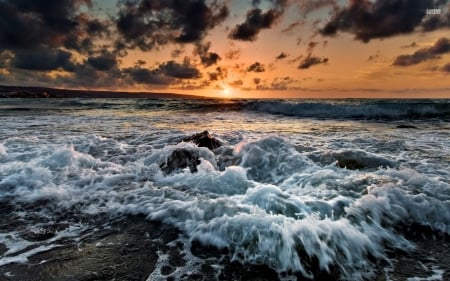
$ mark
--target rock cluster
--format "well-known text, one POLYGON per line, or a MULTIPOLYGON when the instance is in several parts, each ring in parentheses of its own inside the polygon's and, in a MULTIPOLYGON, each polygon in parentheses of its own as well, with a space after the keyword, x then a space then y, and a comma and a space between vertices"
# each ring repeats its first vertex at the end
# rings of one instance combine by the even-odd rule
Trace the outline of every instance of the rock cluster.
MULTIPOLYGON (((161 170, 166 174, 168 174, 184 169, 188 167, 192 173, 197 172, 197 167, 200 163, 198 152, 193 150, 190 150, 186 148, 179 148, 174 150, 168 158, 166 162, 160 165, 161 170)), ((205 147, 211 150, 216 149, 223 145, 222 142, 210 135, 208 131, 204 131, 185 138, 181 140, 184 142, 191 142, 195 144, 199 147, 205 147)))

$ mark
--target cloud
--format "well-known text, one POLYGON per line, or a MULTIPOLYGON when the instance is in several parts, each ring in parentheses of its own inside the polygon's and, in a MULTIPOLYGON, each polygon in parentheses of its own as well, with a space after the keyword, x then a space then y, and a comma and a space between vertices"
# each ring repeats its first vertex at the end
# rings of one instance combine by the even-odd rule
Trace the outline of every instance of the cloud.
POLYGON ((319 43, 320 42, 316 42, 312 41, 308 43, 307 52, 310 53, 314 50, 314 49, 319 43))
POLYGON ((210 46, 211 46, 211 42, 209 42, 202 44, 199 42, 195 44, 194 54, 200 56, 201 62, 205 67, 208 67, 212 65, 217 63, 221 58, 218 54, 213 52, 209 52, 210 46))
POLYGON ((182 49, 177 49, 179 48, 175 49, 171 52, 171 56, 172 58, 176 58, 180 57, 183 54, 184 50, 182 49))
POLYGON ((53 70, 62 69, 68 71, 74 71, 75 66, 71 59, 72 59, 72 54, 66 51, 53 49, 49 48, 39 47, 34 49, 24 49, 16 51, 15 55, 11 62, 11 65, 16 68, 27 70, 38 71, 49 71, 53 70))
POLYGON ((310 53, 308 56, 301 60, 301 61, 298 67, 300 69, 307 69, 311 67, 312 66, 320 64, 324 64, 328 62, 328 58, 322 58, 314 56, 313 57, 310 53))
POLYGON ((441 54, 450 53, 450 40, 447 38, 439 38, 432 47, 420 49, 410 55, 400 55, 394 60, 393 65, 398 66, 408 66, 418 64, 424 61, 432 59, 439 58, 441 54))
POLYGON ((276 58, 277 60, 281 60, 287 57, 289 55, 283 52, 281 52, 276 58))
POLYGON ((414 31, 421 23, 426 14, 426 9, 436 7, 434 0, 411 0, 407 1, 401 0, 351 0, 349 5, 343 8, 338 8, 330 21, 320 31, 322 35, 328 36, 337 34, 340 31, 348 32, 355 35, 355 39, 366 42, 376 38, 384 38, 396 35, 410 33, 414 31))
POLYGON ((226 78, 227 76, 227 70, 221 67, 217 67, 215 72, 208 73, 209 77, 209 80, 212 81, 222 80, 226 78))
POLYGON ((88 58, 87 62, 93 67, 98 70, 102 71, 106 71, 111 69, 117 66, 118 63, 116 57, 112 54, 105 51, 105 52, 98 56, 93 56, 88 58))
POLYGON ((146 68, 140 68, 142 67, 137 67, 128 68, 124 70, 124 73, 129 74, 134 82, 141 84, 150 84, 163 85, 167 85, 173 82, 173 78, 168 77, 155 73, 155 71, 150 70, 146 68))
POLYGON ((282 12, 275 9, 271 9, 263 13, 261 9, 257 8, 248 11, 247 13, 245 22, 241 24, 236 25, 229 35, 230 38, 236 40, 249 41, 253 41, 257 39, 257 36, 262 29, 266 29, 270 28, 275 21, 281 16, 282 12))
POLYGON ((253 81, 255 85, 259 85, 261 83, 261 79, 259 78, 254 78, 253 81))
POLYGON ((247 68, 247 72, 258 72, 258 73, 266 71, 265 70, 265 66, 262 64, 258 62, 256 62, 252 64, 247 68))
POLYGON ((199 41, 204 38, 208 31, 225 20, 229 12, 227 6, 213 1, 197 0, 171 1, 153 0, 139 0, 135 1, 122 1, 120 5, 120 9, 116 24, 118 30, 122 38, 121 47, 138 48, 144 51, 147 51, 169 43, 169 42, 188 43, 199 41))
POLYGON ((269 85, 260 82, 259 80, 257 84, 254 80, 256 85, 256 89, 259 90, 287 90, 291 84, 297 82, 297 80, 295 80, 288 76, 284 77, 275 77, 269 85))
POLYGON ((185 62, 181 64, 174 61, 169 61, 160 65, 156 71, 162 73, 167 76, 175 78, 184 79, 196 79, 201 77, 200 71, 186 61, 185 62))
POLYGON ((225 58, 229 60, 235 60, 239 59, 241 52, 239 49, 232 49, 228 51, 225 54, 225 58))
POLYGON ((127 68, 122 70, 123 73, 131 78, 131 80, 137 83, 143 84, 168 85, 175 84, 181 82, 181 80, 190 79, 197 79, 201 77, 200 72, 186 60, 182 63, 178 63, 174 61, 170 61, 163 63, 152 69, 147 68, 143 68, 142 65, 136 65, 133 67, 127 68))
POLYGON ((54 47, 54 48, 63 46, 67 48, 74 49, 93 47, 86 38, 97 36, 104 33, 107 28, 107 24, 99 20, 92 19, 86 14, 80 12, 80 6, 92 5, 89 0, 71 0, 49 1, 23 0, 18 1, 14 0, 2 0, 0 4, 0 49, 7 49, 11 50, 33 48, 43 46, 54 47))

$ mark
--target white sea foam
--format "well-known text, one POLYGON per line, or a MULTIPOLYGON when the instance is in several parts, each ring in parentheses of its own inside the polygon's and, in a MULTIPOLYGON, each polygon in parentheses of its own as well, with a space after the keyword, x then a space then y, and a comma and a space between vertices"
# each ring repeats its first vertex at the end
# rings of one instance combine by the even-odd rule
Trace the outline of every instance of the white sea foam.
POLYGON ((0 155, 6 155, 7 153, 7 148, 3 145, 5 144, 0 143, 0 155))

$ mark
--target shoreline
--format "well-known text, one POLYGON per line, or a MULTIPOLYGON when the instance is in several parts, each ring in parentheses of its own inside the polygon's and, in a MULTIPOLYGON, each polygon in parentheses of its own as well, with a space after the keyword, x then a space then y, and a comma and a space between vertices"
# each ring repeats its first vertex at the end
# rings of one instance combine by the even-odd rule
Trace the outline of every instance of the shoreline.
MULTIPOLYGON (((39 280, 82 281, 94 280, 98 281, 115 280, 175 280, 173 275, 188 264, 190 255, 205 261, 197 271, 187 271, 179 276, 182 280, 217 280, 228 281, 240 279, 254 281, 268 281, 279 280, 278 275, 274 270, 265 265, 242 264, 230 261, 229 253, 193 242, 188 255, 179 239, 184 236, 179 230, 172 226, 156 221, 148 221, 142 216, 128 216, 113 223, 109 229, 104 229, 78 242, 66 245, 33 255, 29 259, 28 264, 12 263, 0 267, 1 280, 10 281, 35 281, 39 280), (161 256, 166 261, 161 263, 161 256)), ((418 280, 425 280, 437 272, 442 274, 442 280, 450 280, 450 258, 446 255, 450 250, 449 237, 438 233, 430 233, 419 228, 417 232, 408 235, 417 248, 411 252, 390 252, 389 255, 393 262, 391 266, 382 261, 375 264, 376 277, 370 280, 385 281, 405 281, 409 278, 423 278, 418 280)), ((340 280, 336 273, 316 272, 314 276, 326 280, 340 280)), ((297 275, 297 280, 309 280, 299 275, 297 275)))

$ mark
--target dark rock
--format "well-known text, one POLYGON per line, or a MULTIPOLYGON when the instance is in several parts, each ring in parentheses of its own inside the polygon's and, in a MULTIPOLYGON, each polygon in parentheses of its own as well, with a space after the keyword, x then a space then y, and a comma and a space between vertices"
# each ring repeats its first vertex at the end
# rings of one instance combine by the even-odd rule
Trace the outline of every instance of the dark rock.
POLYGON ((417 127, 413 125, 401 124, 403 125, 397 125, 396 128, 403 129, 417 129, 417 127))
POLYGON ((200 242, 196 240, 193 240, 191 246, 191 253, 196 256, 202 258, 214 257, 219 258, 224 255, 226 255, 229 253, 227 249, 226 248, 222 249, 220 249, 211 245, 205 245, 200 242))
POLYGON ((173 267, 165 265, 165 267, 164 265, 161 269, 161 274, 164 275, 168 275, 172 273, 172 271, 173 273, 175 269, 173 267))
POLYGON ((346 168, 350 170, 369 169, 377 169, 380 167, 395 167, 395 162, 377 155, 361 151, 353 151, 343 151, 330 154, 337 161, 336 165, 341 168, 346 168))
POLYGON ((204 131, 204 132, 196 134, 193 135, 183 139, 184 142, 192 142, 196 144, 197 146, 202 147, 206 147, 211 150, 213 150, 223 145, 222 142, 215 138, 210 135, 208 131, 204 131))
POLYGON ((235 261, 225 264, 224 270, 222 271, 220 277, 219 275, 219 280, 238 280, 261 281, 269 281, 279 280, 277 272, 269 267, 265 265, 243 265, 235 261))
POLYGON ((365 164, 361 163, 354 159, 341 159, 337 161, 337 166, 339 166, 341 168, 346 168, 350 170, 354 170, 361 169, 365 168, 365 164))
POLYGON ((47 226, 35 229, 33 229, 29 231, 25 231, 22 235, 23 238, 29 241, 37 242, 38 241, 44 241, 51 238, 55 236, 56 230, 56 226, 52 225, 51 226, 47 226))
POLYGON ((168 158, 166 162, 160 165, 160 167, 165 174, 169 174, 185 168, 189 167, 190 171, 193 173, 197 172, 197 165, 200 164, 199 156, 190 151, 186 149, 175 149, 172 153, 168 158))

